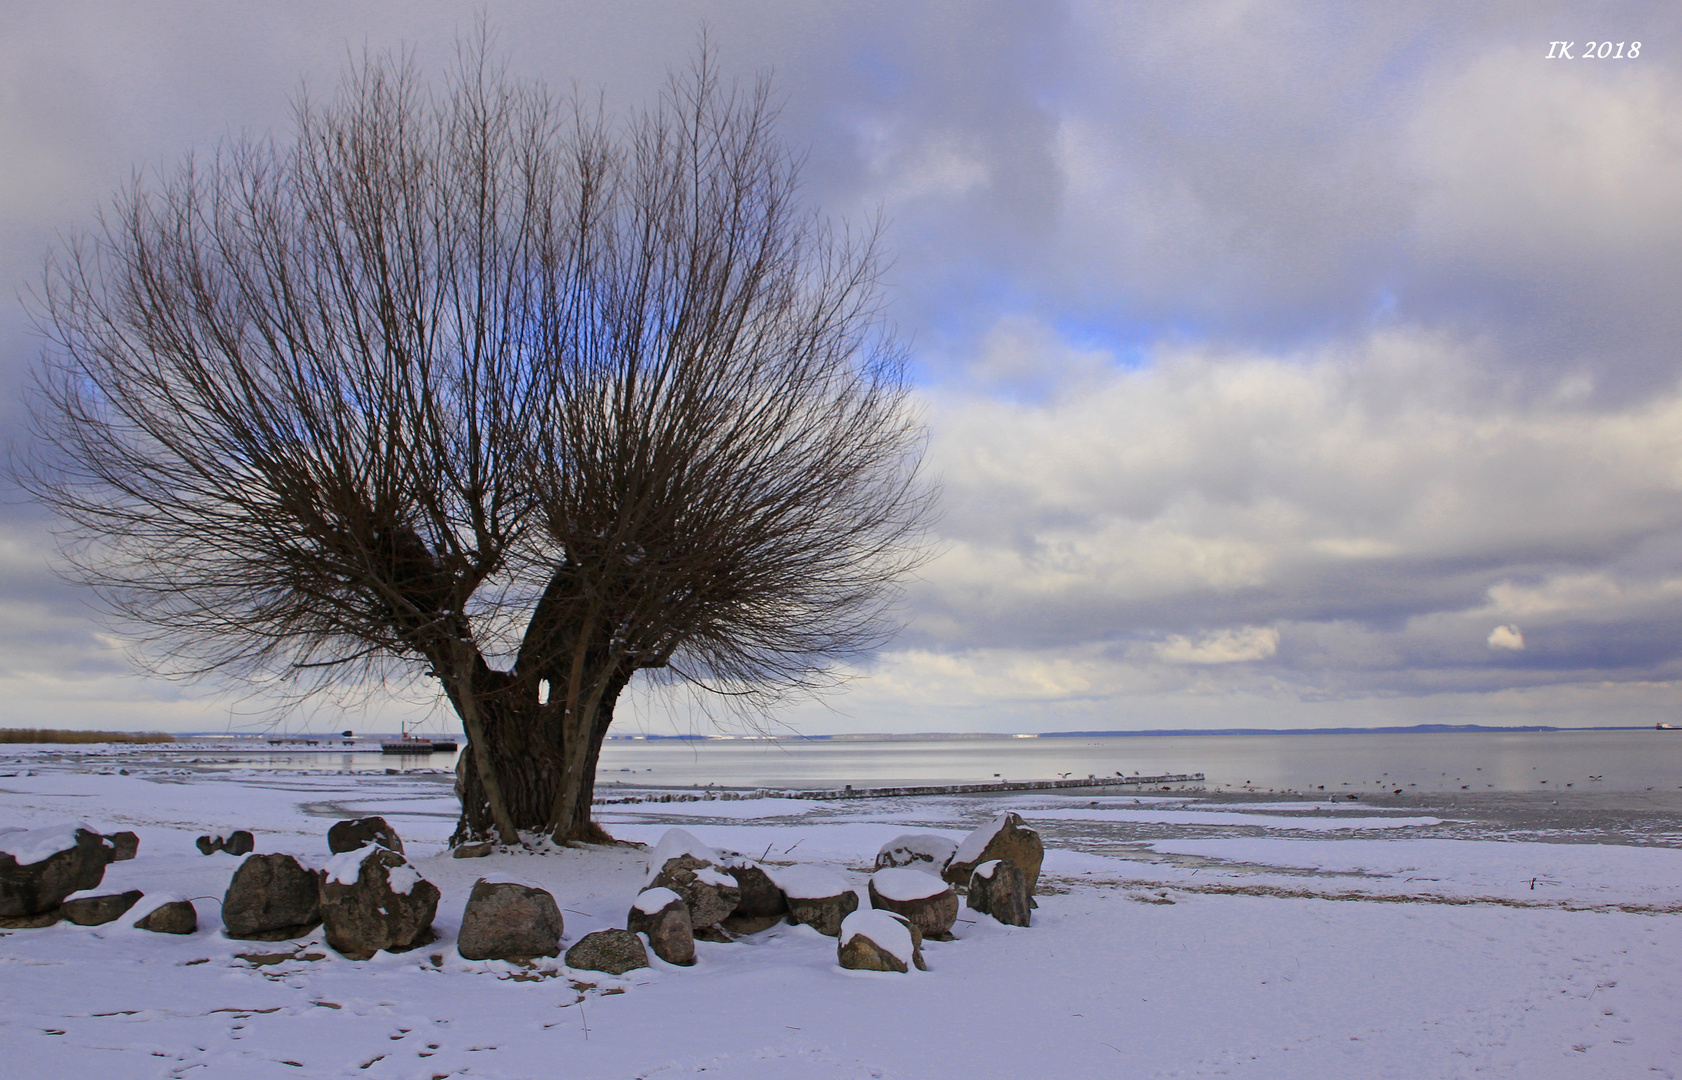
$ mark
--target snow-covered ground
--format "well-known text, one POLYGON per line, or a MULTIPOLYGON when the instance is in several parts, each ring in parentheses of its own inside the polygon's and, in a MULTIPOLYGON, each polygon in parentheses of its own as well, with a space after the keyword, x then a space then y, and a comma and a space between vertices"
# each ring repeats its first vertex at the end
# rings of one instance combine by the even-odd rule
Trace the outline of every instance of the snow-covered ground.
POLYGON ((696 967, 643 969, 624 976, 461 959, 453 947, 467 893, 478 877, 497 872, 547 887, 564 909, 567 942, 623 921, 647 870, 645 852, 594 847, 456 861, 444 849, 456 811, 446 776, 203 771, 137 765, 125 777, 118 754, 79 769, 63 763, 0 765, 0 829, 86 821, 101 831, 134 830, 141 838, 138 859, 110 866, 103 887, 193 898, 201 929, 191 937, 67 924, 0 934, 0 1073, 8 1077, 540 1077, 765 1080, 1087 1077, 1678 1077, 1682 1066, 1682 849, 1591 841, 1562 828, 1545 843, 1457 823, 1453 808, 1059 795, 826 802, 784 799, 615 805, 600 814, 615 836, 653 844, 674 823, 709 844, 777 864, 830 865, 860 886, 879 846, 904 832, 937 832, 955 840, 1007 807, 1044 831, 1049 845, 1033 927, 1014 929, 962 910, 955 941, 924 943, 929 971, 898 975, 841 971, 833 939, 787 925, 730 945, 699 942, 696 967), (197 853, 196 835, 252 828, 259 848, 325 860, 332 820, 382 814, 401 833, 413 864, 442 890, 434 945, 365 962, 343 959, 314 936, 274 945, 222 937, 217 905, 238 858, 197 853))

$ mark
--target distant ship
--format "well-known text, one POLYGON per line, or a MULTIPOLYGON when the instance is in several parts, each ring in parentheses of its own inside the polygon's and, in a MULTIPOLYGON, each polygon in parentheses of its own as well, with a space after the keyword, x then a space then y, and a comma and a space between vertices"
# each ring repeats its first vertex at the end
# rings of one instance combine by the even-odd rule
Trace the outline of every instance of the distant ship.
POLYGON ((435 738, 417 735, 404 731, 397 739, 382 741, 380 745, 382 753, 416 755, 437 752, 454 752, 458 745, 454 738, 435 738))
POLYGON ((1666 722, 1658 722, 1655 726, 1657 730, 1678 730, 1673 724, 1666 722))

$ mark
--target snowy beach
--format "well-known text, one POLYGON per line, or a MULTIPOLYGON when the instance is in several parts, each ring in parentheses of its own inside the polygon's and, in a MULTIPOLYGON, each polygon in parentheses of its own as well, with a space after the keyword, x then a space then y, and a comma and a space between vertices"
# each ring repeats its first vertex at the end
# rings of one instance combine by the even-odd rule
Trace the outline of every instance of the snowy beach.
POLYGON ((623 920, 647 873, 647 854, 632 848, 581 848, 457 861, 444 847, 456 813, 447 775, 192 771, 101 760, 88 768, 13 754, 0 775, 0 826, 35 828, 75 821, 140 835, 139 858, 110 866, 102 890, 144 889, 142 908, 170 895, 194 899, 201 929, 183 938, 112 925, 7 931, 0 941, 7 1007, 0 1019, 11 1075, 209 1076, 810 1078, 1667 1076, 1682 1074, 1682 1034, 1673 1021, 1682 980, 1682 836, 1668 811, 1642 819, 1643 836, 1606 834, 1601 811, 1554 806, 1545 824, 1523 826, 1525 815, 1344 801, 1173 795, 1043 795, 826 802, 780 799, 605 806, 601 818, 618 838, 653 843, 672 825, 772 866, 829 865, 862 887, 878 847, 901 832, 937 832, 956 839, 1001 809, 1013 809, 1046 837, 1047 854, 1033 926, 1015 929, 964 909, 955 941, 925 943, 929 971, 898 975, 843 972, 833 938, 785 925, 728 945, 699 941, 696 967, 655 966, 616 978, 540 960, 534 966, 462 960, 454 946, 467 893, 479 876, 498 872, 550 889, 565 911, 567 943, 623 920), (360 963, 338 956, 316 933, 292 943, 237 942, 222 936, 217 904, 239 859, 198 854, 195 836, 241 826, 256 831, 259 848, 323 861, 332 820, 380 813, 400 831, 415 867, 442 890, 433 945, 360 963))

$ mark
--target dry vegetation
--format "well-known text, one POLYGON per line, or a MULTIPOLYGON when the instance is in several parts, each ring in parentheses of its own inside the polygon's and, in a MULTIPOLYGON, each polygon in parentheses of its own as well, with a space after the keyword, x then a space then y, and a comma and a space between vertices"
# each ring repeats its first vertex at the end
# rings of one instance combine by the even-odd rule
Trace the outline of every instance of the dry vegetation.
POLYGON ((101 743, 165 743, 175 741, 174 736, 161 732, 135 732, 85 731, 46 729, 8 729, 0 729, 0 744, 39 743, 86 744, 101 743))

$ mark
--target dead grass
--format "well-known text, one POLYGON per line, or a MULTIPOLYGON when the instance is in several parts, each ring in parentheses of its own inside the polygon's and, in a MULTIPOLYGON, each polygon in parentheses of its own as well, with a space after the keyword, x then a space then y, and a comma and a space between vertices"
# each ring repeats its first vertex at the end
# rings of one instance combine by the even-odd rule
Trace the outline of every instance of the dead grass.
POLYGON ((0 744, 40 743, 51 744, 140 743, 166 743, 176 741, 173 735, 161 732, 135 732, 85 731, 50 729, 22 729, 0 728, 0 744))

